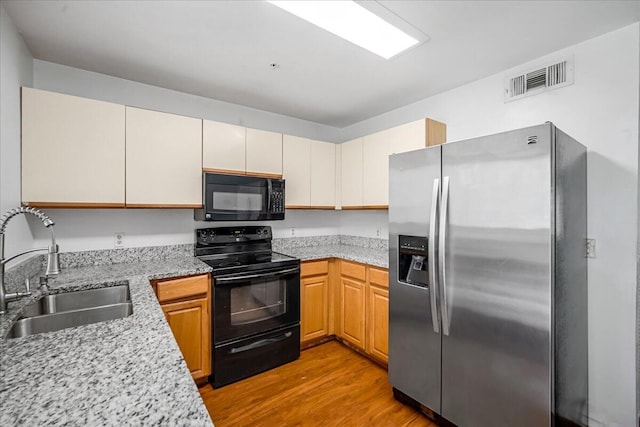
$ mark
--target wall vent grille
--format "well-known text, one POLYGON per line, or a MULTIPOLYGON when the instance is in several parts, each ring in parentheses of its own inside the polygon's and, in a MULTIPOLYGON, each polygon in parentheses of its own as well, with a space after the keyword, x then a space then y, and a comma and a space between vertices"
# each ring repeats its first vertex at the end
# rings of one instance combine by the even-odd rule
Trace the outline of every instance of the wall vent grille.
POLYGON ((504 96, 504 101, 507 102, 548 91, 554 89, 570 85, 574 83, 574 71, 573 58, 568 58, 553 64, 542 67, 532 68, 518 74, 509 76, 505 79, 504 96))

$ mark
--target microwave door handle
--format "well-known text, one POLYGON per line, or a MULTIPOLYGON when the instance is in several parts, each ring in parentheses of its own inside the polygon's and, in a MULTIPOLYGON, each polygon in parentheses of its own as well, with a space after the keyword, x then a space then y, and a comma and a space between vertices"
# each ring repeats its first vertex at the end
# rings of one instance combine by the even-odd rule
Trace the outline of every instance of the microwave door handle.
POLYGON ((267 212, 270 212, 271 210, 271 204, 272 184, 272 179, 268 178, 267 181, 267 212))
POLYGON ((299 267, 284 270, 280 270, 273 272, 265 273, 261 273, 248 275, 214 278, 216 283, 226 283, 257 278, 269 277, 287 274, 292 273, 296 273, 300 271, 299 267))

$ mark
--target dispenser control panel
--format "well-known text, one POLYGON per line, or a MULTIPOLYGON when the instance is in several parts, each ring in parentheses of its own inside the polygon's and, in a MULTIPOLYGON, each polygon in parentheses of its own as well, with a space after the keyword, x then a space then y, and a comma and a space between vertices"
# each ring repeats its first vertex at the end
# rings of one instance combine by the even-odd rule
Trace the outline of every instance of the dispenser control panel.
POLYGON ((429 286, 428 277, 429 262, 428 255, 428 238, 420 236, 399 235, 398 254, 399 267, 398 270, 398 281, 416 286, 425 287, 429 286))
POLYGON ((400 250, 409 251, 423 252, 426 257, 427 252, 427 248, 428 240, 426 237, 413 236, 399 235, 399 246, 400 250))

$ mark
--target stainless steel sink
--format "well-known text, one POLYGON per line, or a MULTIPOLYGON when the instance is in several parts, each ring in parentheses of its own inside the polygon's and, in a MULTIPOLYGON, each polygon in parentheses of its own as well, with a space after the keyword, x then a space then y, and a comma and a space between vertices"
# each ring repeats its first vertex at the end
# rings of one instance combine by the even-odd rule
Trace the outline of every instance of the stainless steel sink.
POLYGON ((88 290, 69 292, 44 296, 34 303, 24 308, 21 317, 25 318, 67 311, 77 310, 102 306, 130 302, 130 297, 128 285, 115 286, 88 290))
POLYGON ((50 332, 72 327, 127 317, 133 313, 133 309, 130 297, 128 285, 64 293, 45 296, 23 309, 21 315, 5 336, 5 338, 16 338, 39 333, 50 332))

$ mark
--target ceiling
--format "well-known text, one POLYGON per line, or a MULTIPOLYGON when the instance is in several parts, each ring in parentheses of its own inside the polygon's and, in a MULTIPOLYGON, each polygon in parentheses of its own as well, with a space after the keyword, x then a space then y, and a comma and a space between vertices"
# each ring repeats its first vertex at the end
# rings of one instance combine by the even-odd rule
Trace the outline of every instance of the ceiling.
POLYGON ((34 58, 251 107, 332 126, 343 127, 515 66, 560 49, 640 21, 640 1, 398 1, 360 2, 367 6, 383 7, 428 36, 429 41, 389 60, 385 60, 263 1, 6 1, 1 2, 22 35, 34 58), (280 65, 275 70, 270 67, 271 62, 280 65))

